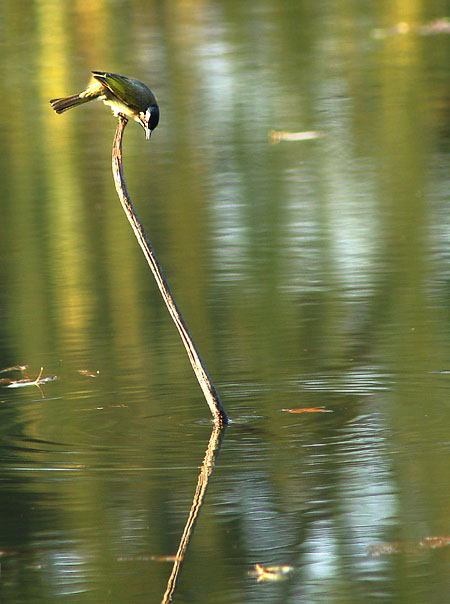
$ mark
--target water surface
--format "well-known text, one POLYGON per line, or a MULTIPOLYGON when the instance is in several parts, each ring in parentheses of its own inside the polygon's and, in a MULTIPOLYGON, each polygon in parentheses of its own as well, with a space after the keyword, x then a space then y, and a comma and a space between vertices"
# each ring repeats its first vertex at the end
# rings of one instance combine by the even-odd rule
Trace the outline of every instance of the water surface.
MULTIPOLYGON (((59 378, 43 385, 0 389, 0 593, 4 603, 161 603, 177 547, 189 512, 211 431, 209 413, 179 340, 115 196, 109 165, 115 120, 103 105, 93 103, 57 117, 49 108, 48 99, 82 90, 92 69, 104 69, 136 77, 151 85, 161 105, 161 121, 149 144, 136 124, 128 124, 123 148, 128 189, 185 318, 233 423, 227 429, 174 595, 174 602, 234 604, 238 602, 335 603, 386 602, 443 604, 450 593, 449 358, 449 132, 448 71, 450 37, 443 4, 407 5, 263 2, 149 3, 69 3, 49 1, 10 5, 0 39, 4 86, 1 103, 0 368, 27 364, 28 375, 59 378), (285 581, 256 580, 254 565, 291 567, 285 581), (271 141, 271 132, 318 133, 311 139, 271 141)), ((1 378, 22 379, 19 371, 0 374, 1 378)))

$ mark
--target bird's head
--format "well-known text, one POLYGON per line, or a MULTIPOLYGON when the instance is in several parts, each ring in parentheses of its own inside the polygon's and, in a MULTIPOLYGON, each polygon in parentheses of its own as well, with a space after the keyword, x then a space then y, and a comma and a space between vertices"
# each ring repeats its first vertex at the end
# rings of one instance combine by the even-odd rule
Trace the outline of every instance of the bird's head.
POLYGON ((145 136, 147 140, 149 140, 152 132, 158 124, 159 120, 159 109, 156 104, 147 108, 146 112, 140 112, 136 119, 143 127, 145 131, 145 136))

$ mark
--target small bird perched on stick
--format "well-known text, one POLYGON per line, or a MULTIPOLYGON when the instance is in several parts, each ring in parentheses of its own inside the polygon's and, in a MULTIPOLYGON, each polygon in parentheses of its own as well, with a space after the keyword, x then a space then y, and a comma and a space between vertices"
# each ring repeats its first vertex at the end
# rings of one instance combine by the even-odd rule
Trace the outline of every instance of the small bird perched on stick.
POLYGON ((121 115, 132 119, 141 124, 145 131, 146 140, 149 140, 152 132, 159 123, 159 108, 155 97, 151 90, 143 83, 135 79, 112 73, 96 71, 92 71, 93 76, 91 82, 85 90, 69 97, 50 100, 50 105, 58 114, 77 106, 95 99, 102 100, 106 105, 110 106, 115 116, 121 115))

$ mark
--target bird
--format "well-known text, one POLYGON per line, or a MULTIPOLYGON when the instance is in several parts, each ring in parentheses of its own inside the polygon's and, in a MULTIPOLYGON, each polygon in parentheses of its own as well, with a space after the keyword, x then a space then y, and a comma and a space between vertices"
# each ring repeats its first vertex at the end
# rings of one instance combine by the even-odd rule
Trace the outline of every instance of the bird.
POLYGON ((133 119, 144 128, 146 140, 150 139, 152 132, 159 123, 159 108, 153 92, 144 84, 138 80, 110 72, 92 71, 92 78, 86 89, 79 93, 68 97, 53 99, 49 101, 52 108, 59 114, 67 110, 95 99, 101 100, 110 107, 116 117, 120 115, 133 119))

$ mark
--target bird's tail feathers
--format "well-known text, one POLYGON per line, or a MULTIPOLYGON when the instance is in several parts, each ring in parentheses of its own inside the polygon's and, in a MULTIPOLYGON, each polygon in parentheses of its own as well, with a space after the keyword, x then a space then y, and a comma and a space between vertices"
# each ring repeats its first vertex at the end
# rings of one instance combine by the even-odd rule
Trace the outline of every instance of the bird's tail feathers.
POLYGON ((71 108, 83 104, 93 99, 88 97, 83 97, 78 94, 64 98, 52 99, 50 102, 51 107, 59 114, 71 108))

